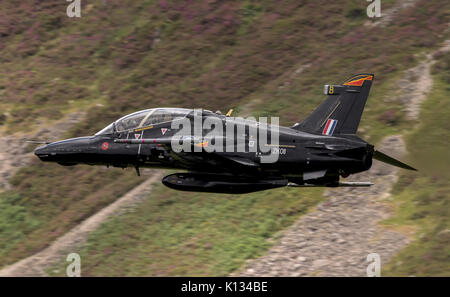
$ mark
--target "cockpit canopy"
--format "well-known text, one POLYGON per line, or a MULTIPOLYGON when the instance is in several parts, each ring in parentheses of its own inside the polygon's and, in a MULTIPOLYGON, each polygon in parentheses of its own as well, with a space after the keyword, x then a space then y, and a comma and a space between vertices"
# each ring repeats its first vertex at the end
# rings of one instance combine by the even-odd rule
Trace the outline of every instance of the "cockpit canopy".
POLYGON ((114 128, 115 126, 116 132, 120 132, 138 128, 145 127, 153 125, 172 121, 178 119, 186 117, 192 110, 188 109, 178 108, 156 108, 152 109, 149 109, 136 112, 123 117, 112 123, 94 135, 110 134, 114 132, 114 128))

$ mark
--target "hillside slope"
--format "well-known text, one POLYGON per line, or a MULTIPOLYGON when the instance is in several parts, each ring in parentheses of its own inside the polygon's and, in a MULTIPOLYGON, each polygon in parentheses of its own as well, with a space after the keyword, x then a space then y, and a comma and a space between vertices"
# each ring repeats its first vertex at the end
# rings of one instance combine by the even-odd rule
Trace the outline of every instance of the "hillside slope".
MULTIPOLYGON (((405 70, 415 66, 423 59, 422 54, 438 47, 447 33, 449 4, 436 0, 423 0, 396 12, 396 16, 383 26, 368 26, 364 1, 346 1, 345 5, 336 1, 284 1, 282 6, 275 2, 231 1, 202 1, 188 2, 112 0, 84 3, 82 19, 70 19, 65 16, 66 2, 57 0, 33 5, 23 2, 18 5, 6 2, 0 4, 0 19, 2 23, 0 35, 0 132, 17 139, 27 130, 52 123, 68 113, 81 110, 87 112, 86 119, 66 133, 67 137, 94 133, 119 116, 139 109, 160 106, 201 107, 213 110, 242 107, 249 103, 254 115, 281 115, 282 124, 290 124, 301 120, 323 99, 320 93, 322 84, 341 81, 353 73, 374 72, 377 78, 361 124, 360 135, 375 143, 386 135, 403 132, 411 125, 401 102, 388 102, 382 100, 397 88, 395 84, 405 70)), ((143 181, 134 176, 134 171, 83 166, 68 168, 40 163, 36 160, 10 178, 11 189, 0 194, 0 266, 10 264, 39 251, 82 221, 117 199, 143 181)), ((128 272, 133 275, 150 274, 165 275, 199 273, 223 274, 238 268, 245 259, 262 253, 269 245, 260 243, 288 225, 308 208, 322 199, 320 191, 301 193, 287 189, 240 197, 236 201, 252 201, 263 209, 279 208, 275 213, 256 212, 253 222, 263 235, 257 239, 248 253, 230 253, 230 259, 242 254, 234 263, 219 269, 213 268, 202 270, 208 260, 199 250, 189 255, 189 249, 199 246, 195 243, 179 256, 188 264, 181 270, 148 266, 128 272), (200 267, 191 270, 191 259, 200 267)), ((207 212, 212 206, 202 199, 221 200, 224 220, 240 206, 221 195, 182 194, 166 190, 158 190, 150 197, 156 201, 166 198, 196 202, 198 213, 207 212)), ((162 213, 157 222, 168 224, 178 217, 176 209, 163 212, 163 205, 155 204, 151 210, 162 213)), ((243 225, 231 230, 240 234, 231 244, 238 246, 246 245, 250 235, 243 232, 243 225)), ((89 273, 120 275, 123 270, 110 268, 106 264, 89 273)), ((173 238, 153 237, 149 245, 171 243, 173 238)), ((115 258, 130 258, 125 247, 114 251, 115 258)), ((110 248, 106 246, 103 250, 92 252, 92 264, 110 248)), ((166 254, 160 249, 149 261, 154 262, 166 254)), ((206 230, 217 230, 222 222, 214 221, 206 230)), ((396 1, 383 1, 385 9, 396 5, 396 1)), ((121 235, 105 240, 114 246, 121 235)), ((180 245, 184 247, 193 237, 187 237, 180 245)))

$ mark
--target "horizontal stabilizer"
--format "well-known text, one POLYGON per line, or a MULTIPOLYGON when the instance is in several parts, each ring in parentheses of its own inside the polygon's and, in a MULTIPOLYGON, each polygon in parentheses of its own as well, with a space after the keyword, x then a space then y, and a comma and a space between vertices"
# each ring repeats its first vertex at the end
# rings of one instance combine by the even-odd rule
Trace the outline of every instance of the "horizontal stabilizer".
POLYGON ((418 170, 406 164, 387 155, 379 151, 375 151, 373 155, 373 158, 379 161, 398 167, 409 170, 417 171, 418 170))

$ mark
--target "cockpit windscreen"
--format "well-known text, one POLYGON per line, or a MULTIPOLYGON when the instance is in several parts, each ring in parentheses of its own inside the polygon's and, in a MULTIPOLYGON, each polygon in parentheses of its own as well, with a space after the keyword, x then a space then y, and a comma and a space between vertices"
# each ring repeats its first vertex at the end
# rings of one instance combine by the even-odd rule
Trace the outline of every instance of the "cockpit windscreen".
MULTIPOLYGON (((117 132, 120 132, 138 128, 145 127, 158 124, 172 121, 177 119, 184 118, 191 110, 187 109, 177 108, 158 108, 154 109, 150 109, 136 112, 129 115, 123 117, 115 122, 115 128, 117 132)), ((114 132, 114 124, 111 124, 106 127, 97 133, 95 135, 109 134, 114 132)))

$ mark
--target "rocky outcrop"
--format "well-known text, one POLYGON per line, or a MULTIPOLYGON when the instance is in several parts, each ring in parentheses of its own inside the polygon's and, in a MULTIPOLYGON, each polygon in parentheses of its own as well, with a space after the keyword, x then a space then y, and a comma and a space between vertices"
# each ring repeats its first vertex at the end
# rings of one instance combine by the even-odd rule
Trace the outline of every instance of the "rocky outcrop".
MULTIPOLYGON (((327 190, 324 195, 329 198, 319 205, 316 210, 306 215, 285 231, 278 243, 263 257, 250 261, 244 270, 236 274, 243 276, 366 276, 367 255, 371 253, 379 253, 382 263, 386 262, 394 253, 408 244, 409 240, 406 235, 379 226, 378 223, 390 215, 390 210, 386 203, 390 191, 397 178, 397 168, 376 161, 371 170, 351 177, 352 180, 365 181, 371 181, 375 184, 369 188, 339 188, 327 190)), ((390 136, 381 143, 379 149, 387 151, 393 155, 401 155, 404 151, 404 144, 400 136, 390 136)))

